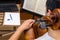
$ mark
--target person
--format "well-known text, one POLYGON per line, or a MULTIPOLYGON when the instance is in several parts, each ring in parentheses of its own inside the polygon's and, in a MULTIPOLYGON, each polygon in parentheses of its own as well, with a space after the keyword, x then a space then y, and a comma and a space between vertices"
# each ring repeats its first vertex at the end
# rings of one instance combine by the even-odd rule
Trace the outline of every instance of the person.
MULTIPOLYGON (((24 30, 30 29, 32 25, 35 21, 36 20, 30 19, 28 20, 26 20, 16 31, 9 39, 10 40, 18 40, 24 30)), ((36 40, 60 40, 60 30, 52 30, 49 26, 48 28, 48 32, 46 33, 42 36, 34 40, 36 40)), ((60 1, 58 0, 47 0, 46 4, 47 8, 47 15, 50 16, 53 9, 54 10, 56 8, 60 8, 59 5, 60 7, 59 3, 60 5, 60 1)), ((33 37, 33 40, 35 39, 33 37)))
MULTIPOLYGON (((32 19, 28 19, 30 20, 26 20, 16 31, 9 39, 10 40, 18 40, 23 31, 28 29, 31 28, 32 24, 36 21, 32 19)), ((57 40, 60 40, 60 30, 52 30, 50 27, 48 33, 50 33, 48 34, 57 40)))
POLYGON ((9 39, 10 40, 18 40, 23 31, 28 29, 31 28, 32 24, 36 21, 32 19, 31 19, 24 21, 24 22, 16 31, 9 39))

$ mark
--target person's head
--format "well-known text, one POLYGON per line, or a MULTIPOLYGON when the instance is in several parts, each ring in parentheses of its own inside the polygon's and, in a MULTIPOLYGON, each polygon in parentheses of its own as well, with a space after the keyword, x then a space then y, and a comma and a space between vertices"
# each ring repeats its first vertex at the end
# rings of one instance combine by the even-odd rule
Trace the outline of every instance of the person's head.
POLYGON ((60 0, 47 0, 46 4, 47 12, 50 13, 56 8, 60 8, 60 0))
MULTIPOLYGON (((47 16, 51 16, 53 13, 53 17, 54 16, 56 20, 54 21, 60 22, 60 0, 47 0, 46 4, 47 12, 47 16)), ((56 24, 58 24, 57 22, 56 24)), ((55 28, 56 28, 56 27, 55 26, 55 28)))
MULTIPOLYGON (((59 0, 47 0, 46 4, 47 12, 47 13, 50 17, 52 13, 53 15, 52 11, 54 10, 54 12, 56 11, 55 8, 60 8, 60 4, 59 6, 60 2, 59 0)), ((43 29, 39 29, 37 31, 39 32, 36 32, 40 35, 42 35, 47 32, 47 28, 43 29)), ((57 28, 56 29, 58 28, 57 25, 51 26, 52 30, 53 29, 57 28)), ((57 14, 58 12, 59 11, 56 12, 57 14)), ((58 25, 59 27, 59 24, 58 25)))

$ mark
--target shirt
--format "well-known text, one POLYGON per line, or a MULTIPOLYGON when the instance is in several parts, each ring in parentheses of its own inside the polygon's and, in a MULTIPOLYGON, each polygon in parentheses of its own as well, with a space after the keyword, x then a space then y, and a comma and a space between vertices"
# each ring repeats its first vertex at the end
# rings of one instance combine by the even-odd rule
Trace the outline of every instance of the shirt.
POLYGON ((48 32, 46 33, 42 36, 34 40, 55 40, 55 39, 48 35, 48 32))

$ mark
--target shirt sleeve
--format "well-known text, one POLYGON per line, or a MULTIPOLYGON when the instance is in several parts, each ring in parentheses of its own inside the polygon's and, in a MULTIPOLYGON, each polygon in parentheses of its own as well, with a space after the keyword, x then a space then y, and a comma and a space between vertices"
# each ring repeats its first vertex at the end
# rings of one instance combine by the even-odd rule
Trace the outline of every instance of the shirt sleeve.
POLYGON ((55 40, 55 39, 48 35, 48 32, 46 33, 42 36, 34 40, 55 40))

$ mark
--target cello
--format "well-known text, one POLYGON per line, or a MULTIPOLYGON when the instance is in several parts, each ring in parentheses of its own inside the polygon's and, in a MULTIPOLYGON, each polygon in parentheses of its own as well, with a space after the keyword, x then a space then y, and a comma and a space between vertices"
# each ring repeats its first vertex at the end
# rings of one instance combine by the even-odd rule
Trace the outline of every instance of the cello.
POLYGON ((55 8, 52 12, 53 13, 49 16, 47 16, 47 15, 42 17, 38 19, 36 19, 36 21, 33 25, 33 27, 25 32, 25 40, 34 40, 35 38, 39 38, 38 37, 43 35, 44 34, 48 31, 47 27, 50 27, 54 30, 58 30, 60 27, 60 9, 59 8, 55 8), (35 26, 35 30, 34 28, 35 26), (41 23, 42 23, 42 24, 41 25, 41 23), (43 27, 43 25, 44 25, 44 26, 43 27))

